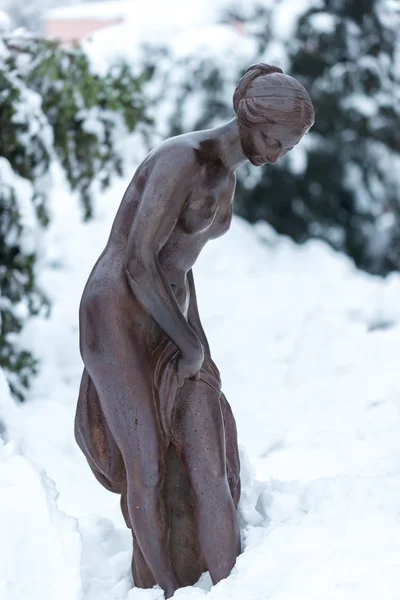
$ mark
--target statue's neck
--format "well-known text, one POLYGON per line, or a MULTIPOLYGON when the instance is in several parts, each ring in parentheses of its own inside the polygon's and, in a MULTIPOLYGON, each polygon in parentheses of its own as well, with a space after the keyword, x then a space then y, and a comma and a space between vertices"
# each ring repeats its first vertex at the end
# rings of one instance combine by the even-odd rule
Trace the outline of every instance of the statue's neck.
POLYGON ((219 142, 219 148, 223 162, 225 163, 229 170, 234 171, 248 160, 243 151, 240 140, 239 125, 236 117, 230 121, 222 125, 217 127, 212 130, 213 135, 219 142))

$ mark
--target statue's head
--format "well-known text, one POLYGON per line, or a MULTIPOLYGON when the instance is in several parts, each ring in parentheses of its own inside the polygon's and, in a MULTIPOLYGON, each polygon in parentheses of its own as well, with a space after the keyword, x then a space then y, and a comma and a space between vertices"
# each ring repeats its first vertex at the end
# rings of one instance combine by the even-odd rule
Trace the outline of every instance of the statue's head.
POLYGON ((234 93, 233 102, 239 125, 241 143, 244 153, 253 165, 258 166, 268 163, 274 163, 294 147, 310 129, 314 122, 314 109, 309 95, 304 87, 294 78, 284 74, 280 68, 260 63, 249 67, 239 82, 234 93))

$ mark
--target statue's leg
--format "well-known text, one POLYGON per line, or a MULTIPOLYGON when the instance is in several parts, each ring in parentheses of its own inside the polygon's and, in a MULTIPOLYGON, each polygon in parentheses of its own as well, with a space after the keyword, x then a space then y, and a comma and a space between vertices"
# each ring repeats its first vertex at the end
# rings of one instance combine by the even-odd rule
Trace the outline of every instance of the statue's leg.
POLYGON ((137 351, 125 330, 114 331, 95 353, 93 349, 83 348, 83 357, 88 371, 98 393, 103 414, 108 427, 122 455, 126 471, 126 506, 132 529, 145 559, 156 581, 164 590, 167 597, 171 596, 180 585, 172 563, 169 543, 168 524, 164 499, 160 491, 163 483, 165 449, 163 445, 157 417, 152 385, 152 371, 137 355, 137 351))
POLYGON ((132 568, 132 572, 134 583, 136 587, 146 589, 151 588, 156 585, 156 581, 147 563, 139 546, 137 539, 133 535, 133 545, 132 568))
POLYGON ((200 546, 214 584, 229 575, 240 552, 240 535, 237 515, 227 477, 225 436, 223 415, 220 402, 220 392, 213 389, 200 379, 200 381, 188 380, 178 395, 174 420, 174 432, 183 462, 186 466, 195 502, 194 510, 200 546))
MULTIPOLYGON (((128 510, 126 473, 121 453, 106 423, 96 389, 86 369, 84 369, 81 381, 75 420, 75 437, 78 444, 85 456, 92 471, 100 483, 107 489, 112 492, 121 494, 121 510, 128 528, 132 529, 128 510)), ((132 569, 135 585, 142 588, 154 587, 156 582, 133 535, 134 547, 132 562, 132 569)))

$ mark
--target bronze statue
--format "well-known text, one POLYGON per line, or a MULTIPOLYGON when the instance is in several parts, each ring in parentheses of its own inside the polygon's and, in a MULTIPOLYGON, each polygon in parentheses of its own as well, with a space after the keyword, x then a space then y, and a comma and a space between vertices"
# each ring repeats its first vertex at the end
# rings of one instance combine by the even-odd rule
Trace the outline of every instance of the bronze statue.
POLYGON ((248 160, 256 166, 274 162, 294 147, 313 124, 314 116, 311 99, 302 85, 276 67, 260 64, 249 67, 237 86, 233 100, 236 117, 218 128, 172 137, 153 149, 136 171, 119 207, 106 247, 93 268, 83 294, 80 309, 80 350, 85 365, 78 400, 75 437, 98 481, 110 491, 121 494, 121 509, 134 541, 132 569, 135 586, 146 588, 159 583, 168 599, 180 587, 194 584, 205 569, 209 571, 214 584, 228 576, 240 552, 240 537, 236 509, 240 494, 239 464, 236 428, 231 409, 221 390, 220 377, 199 318, 192 269, 205 243, 224 234, 230 228, 236 169, 248 160))

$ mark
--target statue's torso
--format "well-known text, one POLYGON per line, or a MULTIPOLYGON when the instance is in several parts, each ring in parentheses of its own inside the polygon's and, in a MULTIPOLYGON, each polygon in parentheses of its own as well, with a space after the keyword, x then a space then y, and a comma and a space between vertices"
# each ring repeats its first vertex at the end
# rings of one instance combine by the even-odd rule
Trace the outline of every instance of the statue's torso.
MULTIPOLYGON (((206 142, 206 152, 204 152, 202 138, 207 132, 197 132, 169 140, 153 151, 138 168, 124 196, 115 218, 107 245, 92 271, 82 298, 82 303, 95 302, 99 311, 103 309, 129 314, 144 312, 135 299, 129 287, 125 271, 126 253, 130 231, 138 207, 145 208, 140 204, 150 170, 158 168, 157 163, 164 152, 173 152, 177 144, 185 144, 188 148, 189 159, 194 161, 197 182, 185 200, 181 213, 169 238, 158 254, 158 260, 173 290, 182 311, 186 315, 190 299, 186 274, 193 266, 206 243, 224 234, 229 228, 232 216, 232 203, 235 186, 235 175, 226 168, 218 158, 210 161, 210 153, 206 142)), ((146 328, 146 315, 140 315, 144 325, 146 328)), ((148 327, 154 326, 151 319, 148 315, 148 327)))

